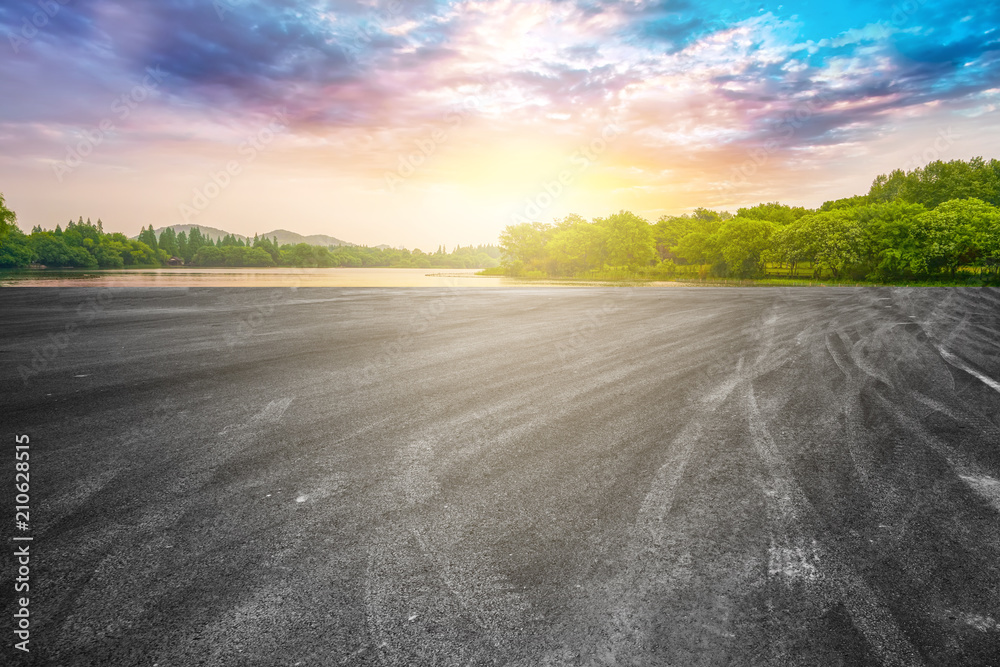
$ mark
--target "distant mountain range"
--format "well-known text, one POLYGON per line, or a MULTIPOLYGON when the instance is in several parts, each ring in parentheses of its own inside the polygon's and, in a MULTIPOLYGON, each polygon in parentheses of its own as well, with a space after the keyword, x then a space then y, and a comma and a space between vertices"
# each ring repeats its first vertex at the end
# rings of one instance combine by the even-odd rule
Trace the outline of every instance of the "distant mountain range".
MULTIPOLYGON (((258 235, 272 239, 277 238, 278 245, 304 243, 319 246, 352 246, 357 245, 326 235, 314 235, 306 236, 290 231, 279 229, 258 235)), ((189 235, 192 228, 197 227, 204 236, 217 240, 231 234, 224 230, 200 225, 173 225, 169 227, 176 233, 184 232, 189 235)), ((252 237, 236 234, 231 235, 241 240, 252 240, 252 237)), ((166 227, 153 230, 158 237, 166 227)))

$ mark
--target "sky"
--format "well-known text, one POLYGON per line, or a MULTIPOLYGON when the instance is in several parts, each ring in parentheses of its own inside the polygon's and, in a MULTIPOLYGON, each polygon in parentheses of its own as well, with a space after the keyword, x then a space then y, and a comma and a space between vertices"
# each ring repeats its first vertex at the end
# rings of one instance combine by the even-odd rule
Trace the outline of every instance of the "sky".
POLYGON ((682 0, 411 0, 357 1, 337 0, 11 0, 0 4, 0 187, 24 231, 82 217, 103 220, 105 229, 134 235, 146 225, 201 224, 247 235, 281 228, 305 234, 328 234, 356 244, 434 248, 494 242, 504 226, 527 221, 551 222, 574 212, 589 219, 628 209, 652 221, 702 206, 723 211, 770 200, 816 208, 824 201, 866 192, 875 175, 932 161, 1000 156, 997 112, 1000 96, 1000 5, 991 2, 916 0, 729 2, 682 0))

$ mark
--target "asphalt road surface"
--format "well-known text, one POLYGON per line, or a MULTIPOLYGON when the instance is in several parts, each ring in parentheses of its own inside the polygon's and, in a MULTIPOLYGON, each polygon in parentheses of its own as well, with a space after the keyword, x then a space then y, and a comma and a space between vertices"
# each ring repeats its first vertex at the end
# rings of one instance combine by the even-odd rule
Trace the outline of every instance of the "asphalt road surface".
POLYGON ((101 665, 374 665, 1000 665, 1000 291, 920 288, 521 288, 517 289, 7 289, 0 291, 0 368, 2 372, 4 557, 0 581, 2 664, 101 665), (30 654, 14 651, 14 534, 31 535, 30 654), (30 434, 31 524, 27 534, 14 529, 14 438, 30 434))

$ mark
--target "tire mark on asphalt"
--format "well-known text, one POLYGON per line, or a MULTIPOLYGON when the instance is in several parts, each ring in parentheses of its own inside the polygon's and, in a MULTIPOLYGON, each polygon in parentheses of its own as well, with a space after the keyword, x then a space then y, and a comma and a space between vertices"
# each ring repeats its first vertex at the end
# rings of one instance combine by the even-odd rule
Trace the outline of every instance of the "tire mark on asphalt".
MULTIPOLYGON (((769 576, 777 576, 788 586, 800 581, 808 588, 814 584, 814 593, 823 598, 841 602, 881 663, 888 667, 919 665, 923 662, 914 646, 900 629, 891 612, 864 580, 847 565, 849 560, 841 556, 834 545, 824 546, 806 534, 818 534, 818 515, 796 481, 793 473, 771 434, 756 398, 753 383, 762 374, 754 368, 765 360, 773 346, 777 322, 770 316, 756 335, 762 342, 761 350, 743 385, 743 401, 752 443, 764 467, 765 474, 761 487, 772 530, 768 562, 769 576)), ((869 377, 892 387, 891 381, 881 373, 874 372, 859 355, 866 342, 879 335, 879 330, 861 337, 849 348, 852 363, 869 377)), ((859 380, 838 362, 852 386, 858 386, 859 380)), ((833 354, 829 343, 826 348, 833 354)))
POLYGON ((880 347, 885 339, 887 332, 901 323, 889 323, 878 326, 875 330, 863 335, 852 345, 847 347, 853 364, 870 378, 882 383, 891 390, 895 388, 890 377, 872 365, 865 356, 865 352, 870 344, 874 343, 880 347))
MULTIPOLYGON (((600 390, 605 386, 617 387, 641 368, 643 364, 636 362, 631 365, 613 368, 601 375, 597 386, 587 384, 561 390, 558 410, 542 413, 530 409, 551 387, 536 384, 528 391, 503 392, 508 398, 483 410, 479 400, 475 411, 459 411, 444 423, 433 424, 408 435, 408 444, 401 448, 388 468, 395 471, 379 494, 379 502, 393 507, 390 523, 383 527, 370 550, 367 587, 366 622, 379 645, 385 643, 387 617, 395 601, 370 591, 401 589, 401 582, 411 578, 413 555, 406 544, 411 538, 420 544, 425 568, 457 604, 443 613, 451 614, 441 627, 457 626, 462 615, 472 619, 490 646, 512 646, 527 608, 521 596, 513 590, 506 577, 491 567, 489 558, 448 557, 431 548, 433 527, 421 529, 422 520, 412 515, 431 500, 441 488, 439 480, 449 469, 480 456, 503 443, 515 442, 539 428, 541 424, 580 409, 581 402, 607 400, 608 394, 600 390), (521 414, 521 422, 504 425, 499 439, 487 431, 475 437, 493 417, 507 417, 521 414), (463 433, 462 438, 456 440, 455 433, 463 433)), ((397 647, 391 642, 381 652, 387 665, 403 664, 401 657, 409 647, 397 647)), ((448 636, 436 636, 433 641, 448 646, 448 636)), ((657 381, 655 377, 641 379, 638 384, 657 381)), ((405 634, 398 639, 406 642, 405 634)))
POLYGON ((904 413, 886 399, 881 399, 894 408, 893 416, 904 430, 912 434, 944 460, 955 476, 961 480, 976 494, 988 502, 996 511, 1000 513, 1000 481, 995 478, 963 454, 929 432, 919 420, 904 413))
MULTIPOLYGON (((600 588, 585 604, 588 608, 608 608, 601 634, 586 637, 586 642, 599 642, 589 653, 602 657, 601 664, 625 664, 629 660, 635 660, 639 648, 649 643, 639 619, 644 619, 644 605, 662 591, 662 587, 683 576, 683 567, 677 568, 675 564, 687 562, 692 557, 690 552, 667 552, 673 546, 667 520, 673 508, 680 486, 689 469, 689 462, 704 443, 705 429, 699 417, 687 421, 664 449, 668 453, 658 468, 641 503, 628 533, 626 546, 620 561, 628 564, 619 576, 600 588)), ((698 400, 698 415, 710 414, 728 400, 735 390, 757 374, 769 372, 785 363, 784 359, 764 361, 756 371, 746 371, 741 357, 731 377, 726 379, 713 389, 703 392, 698 400)), ((722 609, 720 618, 709 619, 702 626, 719 636, 733 638, 728 610, 722 609)), ((568 647, 561 647, 549 654, 547 659, 553 664, 558 664, 568 647)))
MULTIPOLYGON (((670 453, 659 468, 639 508, 633 528, 635 535, 633 539, 640 543, 646 542, 649 547, 643 547, 642 551, 655 551, 661 544, 658 534, 661 530, 660 524, 671 511, 677 486, 684 474, 695 445, 701 437, 702 429, 699 422, 693 421, 688 423, 674 439, 668 450, 670 453)), ((720 392, 717 399, 720 403, 730 392, 720 392)), ((633 551, 640 550, 633 547, 633 551)))
MULTIPOLYGON (((90 598, 90 604, 73 604, 75 610, 64 622, 78 633, 92 626, 92 620, 105 617, 107 600, 130 600, 132 604, 124 609, 119 602, 115 619, 101 627, 110 640, 126 633, 137 620, 150 618, 158 606, 165 605, 180 594, 175 586, 158 580, 161 573, 180 563, 192 568, 213 561, 219 551, 234 550, 235 543, 254 542, 259 534, 237 535, 234 530, 240 512, 257 512, 243 500, 247 491, 244 481, 221 490, 235 514, 216 524, 204 524, 204 505, 198 505, 199 494, 192 492, 180 493, 178 485, 165 485, 150 492, 156 500, 149 503, 135 522, 144 527, 138 538, 115 540, 133 547, 105 556, 96 564, 90 577, 76 592, 90 598), (179 534, 191 526, 211 532, 211 538, 185 544, 177 542, 179 534), (127 592, 138 587, 146 592, 142 598, 131 598, 127 592), (99 587, 102 595, 88 595, 89 591, 99 587)), ((228 642, 251 643, 263 637, 285 636, 284 629, 295 629, 296 614, 309 604, 290 605, 288 592, 304 581, 270 583, 266 580, 245 590, 232 605, 220 610, 211 622, 200 627, 194 642, 205 642, 205 652, 212 655, 228 642)), ((271 426, 280 423, 293 399, 285 398, 268 402, 241 426, 230 428, 220 444, 230 442, 246 452, 270 441, 271 426)), ((249 561, 246 565, 274 573, 288 570, 306 537, 298 533, 286 536, 279 549, 270 553, 265 561, 249 561)), ((262 475, 255 475, 248 481, 253 487, 264 486, 281 479, 281 469, 267 468, 262 475)), ((204 459, 219 465, 233 457, 224 455, 220 458, 206 448, 194 459, 194 470, 205 470, 204 459)), ((327 485, 312 492, 305 500, 316 501, 337 491, 327 485)), ((323 565, 309 572, 317 587, 325 585, 330 579, 322 579, 323 565)), ((344 476, 333 475, 339 488, 344 476)), ((337 442, 357 436, 363 429, 337 442)), ((217 654, 221 665, 225 654, 217 654)), ((306 586, 304 590, 316 590, 315 586, 306 586)), ((165 660, 172 657, 166 648, 165 660)))
POLYGON ((850 371, 843 356, 848 355, 842 336, 838 332, 837 340, 844 352, 835 351, 834 346, 831 342, 832 338, 832 334, 826 334, 824 337, 826 348, 832 360, 841 372, 849 381, 853 379, 853 375, 850 371))
MULTIPOLYGON (((902 428, 916 436, 946 462, 952 473, 978 496, 1000 513, 1000 482, 961 452, 930 433, 912 408, 904 410, 903 404, 894 404, 879 393, 881 399, 902 428)), ((1000 392, 1000 383, 976 369, 968 362, 948 350, 969 327, 972 312, 965 310, 960 320, 954 324, 939 343, 932 343, 933 348, 945 363, 966 373, 994 391, 1000 392)), ((912 399, 947 415, 958 422, 972 423, 982 431, 998 432, 996 425, 957 407, 950 409, 940 402, 913 389, 909 394, 912 399), (958 416, 955 410, 960 410, 965 414, 958 416)), ((957 293, 949 290, 947 297, 940 301, 925 321, 919 325, 929 338, 934 335, 932 330, 947 321, 955 321, 958 315, 944 307, 952 305, 957 293)))
MULTIPOLYGON (((848 338, 842 331, 838 330, 831 334, 826 334, 825 339, 827 352, 846 379, 845 387, 831 396, 831 401, 835 404, 839 403, 840 413, 843 417, 843 427, 847 432, 848 437, 842 439, 850 458, 852 466, 865 490, 877 497, 884 497, 888 492, 884 484, 880 484, 876 475, 870 449, 865 447, 863 429, 858 426, 862 419, 862 393, 867 383, 871 382, 872 376, 858 367, 854 356, 849 352, 855 344, 848 345, 848 338)), ((888 517, 880 516, 883 521, 888 517)), ((881 516, 885 512, 879 511, 881 516)))
POLYGON ((432 547, 426 537, 414 526, 411 531, 445 587, 484 633, 488 641, 500 654, 509 647, 519 625, 518 620, 530 608, 520 594, 516 592, 505 575, 486 565, 485 559, 466 559, 474 562, 461 563, 449 558, 432 547))
POLYGON ((368 550, 368 560, 366 570, 364 595, 365 623, 369 635, 375 648, 375 654, 379 664, 384 667, 390 664, 387 654, 389 644, 385 627, 385 616, 381 611, 382 605, 378 603, 376 599, 381 592, 376 589, 377 578, 374 572, 378 559, 377 553, 381 547, 381 538, 377 534, 373 538, 368 550))
MULTIPOLYGON (((125 523, 106 524, 86 540, 73 544, 77 554, 90 552, 86 573, 68 593, 66 598, 57 604, 52 618, 61 625, 76 625, 77 632, 92 625, 91 619, 102 618, 100 610, 108 599, 115 599, 116 593, 140 585, 148 590, 153 584, 154 562, 140 548, 123 554, 114 547, 121 542, 125 523), (79 599, 88 599, 95 610, 79 603, 79 599), (91 590, 101 588, 101 595, 90 595, 91 590)), ((175 526, 192 504, 190 488, 206 483, 212 474, 211 466, 219 466, 234 455, 226 447, 226 453, 219 453, 219 449, 199 452, 205 461, 193 474, 172 478, 172 484, 161 485, 149 491, 159 502, 146 504, 140 515, 129 520, 143 526, 145 538, 137 543, 144 548, 163 539, 162 531, 175 526)), ((292 401, 290 397, 270 402, 246 423, 228 430, 227 437, 237 438, 244 444, 257 442, 267 434, 260 429, 278 422, 292 401)), ((79 503, 65 512, 52 529, 62 531, 62 526, 75 523, 75 516, 84 512, 89 504, 101 505, 106 502, 105 494, 113 495, 114 491, 109 482, 129 475, 118 470, 105 481, 106 473, 101 475, 96 484, 74 499, 79 503)), ((123 435, 122 441, 131 446, 152 441, 151 432, 168 417, 164 414, 136 426, 123 435)), ((118 614, 108 628, 128 626, 129 620, 144 613, 155 601, 151 598, 142 603, 135 602, 127 614, 118 614)), ((123 454, 113 467, 127 467, 123 454)), ((163 559, 167 552, 161 549, 155 552, 163 559)))
POLYGON ((982 414, 973 411, 960 404, 954 404, 948 405, 941 401, 913 389, 911 395, 912 399, 928 408, 929 412, 916 415, 922 422, 931 414, 936 412, 946 416, 956 422, 970 424, 980 432, 1000 441, 1000 427, 995 423, 982 414))
POLYGON ((772 531, 770 538, 769 573, 773 576, 781 576, 787 582, 795 580, 814 581, 819 578, 818 566, 821 556, 816 541, 805 538, 805 531, 802 525, 801 511, 808 503, 793 477, 763 421, 755 396, 752 381, 745 383, 744 398, 752 443, 767 472, 763 482, 762 489, 772 531))
POLYGON ((961 479, 982 497, 992 504, 996 511, 1000 512, 1000 481, 985 474, 972 474, 956 471, 961 479))
POLYGON ((364 622, 379 664, 388 667, 418 664, 492 664, 516 651, 522 616, 529 607, 505 576, 477 554, 466 554, 464 558, 450 557, 435 548, 429 538, 418 529, 392 526, 379 530, 370 543, 364 597, 364 622))
MULTIPOLYGON (((528 610, 521 595, 513 590, 507 578, 491 566, 487 556, 471 561, 462 555, 452 556, 432 549, 437 528, 412 516, 410 509, 420 511, 441 490, 439 478, 452 468, 496 449, 505 449, 548 423, 556 422, 576 412, 586 412, 588 404, 601 405, 614 400, 618 394, 640 391, 646 386, 661 383, 663 377, 649 373, 646 360, 629 355, 626 364, 605 354, 598 354, 601 366, 595 369, 595 382, 556 387, 513 376, 506 384, 516 385, 508 391, 492 391, 506 397, 483 411, 483 400, 469 400, 477 408, 469 413, 462 407, 444 423, 433 424, 407 436, 409 443, 400 449, 388 469, 396 471, 380 492, 380 501, 394 505, 394 515, 371 550, 368 577, 377 577, 378 581, 367 581, 367 591, 392 588, 396 582, 408 576, 403 567, 410 558, 404 545, 408 536, 421 543, 427 569, 436 573, 448 593, 485 634, 491 646, 511 646, 528 610), (454 433, 477 433, 495 417, 506 418, 502 428, 484 432, 482 439, 463 437, 463 443, 455 442, 454 433), (534 409, 542 397, 558 407, 543 413, 534 409), (520 415, 519 421, 511 423, 510 415, 520 415)), ((384 635, 388 606, 386 597, 369 593, 366 604, 367 622, 374 638, 384 635)), ((701 367, 698 362, 673 366, 671 372, 682 373, 701 367)), ((668 347, 691 344, 680 340, 663 341, 668 347)), ((382 650, 390 664, 394 664, 388 648, 382 650)), ((718 401, 722 401, 729 392, 721 392, 718 401)), ((661 468, 661 472, 670 471, 668 465, 661 468)), ((446 625, 454 624, 459 619, 453 618, 446 625)))
MULTIPOLYGON (((704 431, 700 418, 688 421, 665 449, 667 456, 658 468, 640 505, 630 531, 622 561, 630 564, 621 576, 601 589, 594 604, 610 608, 609 618, 603 629, 606 639, 594 653, 606 656, 605 662, 621 663, 649 641, 636 621, 643 617, 642 606, 660 587, 680 576, 672 564, 692 558, 690 552, 665 554, 670 538, 666 520, 672 510, 679 486, 688 468, 689 461, 702 443, 704 431)), ((712 389, 700 393, 696 399, 698 415, 712 414, 740 388, 749 386, 756 378, 776 370, 788 363, 795 354, 790 346, 775 347, 776 336, 770 335, 758 339, 760 350, 752 367, 748 367, 741 356, 732 374, 712 389)), ((783 556, 788 562, 781 566, 782 571, 809 571, 813 559, 808 555, 813 545, 803 545, 800 549, 782 542, 773 549, 776 564, 783 556)), ((722 636, 732 636, 729 614, 724 612, 723 617, 712 621, 713 631, 722 636)), ((763 324, 773 331, 779 319, 778 306, 775 302, 764 317, 763 324)), ((550 654, 549 659, 558 661, 557 654, 550 654)))
POLYGON ((1000 392, 1000 382, 976 370, 959 357, 949 352, 942 346, 938 346, 937 349, 943 359, 950 365, 963 371, 981 381, 981 382, 995 391, 1000 392))
POLYGON ((825 547, 805 537, 805 525, 816 525, 808 519, 815 513, 771 436, 759 410, 752 384, 747 383, 746 402, 753 443, 770 477, 762 489, 766 499, 771 522, 778 535, 772 535, 769 573, 781 576, 786 582, 799 581, 820 583, 819 594, 842 602, 853 620, 882 664, 891 667, 924 664, 915 648, 898 626, 891 612, 861 577, 852 571, 834 547, 825 547))
MULTIPOLYGON (((586 653, 603 656, 602 664, 625 664, 646 642, 638 620, 644 616, 640 606, 661 583, 674 577, 665 558, 665 520, 673 506, 677 488, 686 471, 688 462, 702 434, 700 422, 692 421, 687 423, 671 442, 666 460, 659 467, 647 493, 642 502, 629 532, 628 544, 620 562, 627 564, 621 575, 597 592, 597 601, 583 604, 588 607, 595 603, 609 609, 600 634, 604 635, 603 641, 593 635, 586 638, 587 642, 598 641, 599 646, 590 648, 586 653)), ((563 664, 565 653, 570 647, 560 647, 543 659, 543 664, 563 664)), ((672 554, 682 561, 685 554, 672 554)))
POLYGON ((225 436, 233 432, 242 432, 253 433, 255 428, 263 426, 272 425, 280 423, 285 413, 293 401, 293 396, 270 401, 265 407, 255 414, 248 420, 244 422, 231 424, 223 428, 219 435, 225 436))

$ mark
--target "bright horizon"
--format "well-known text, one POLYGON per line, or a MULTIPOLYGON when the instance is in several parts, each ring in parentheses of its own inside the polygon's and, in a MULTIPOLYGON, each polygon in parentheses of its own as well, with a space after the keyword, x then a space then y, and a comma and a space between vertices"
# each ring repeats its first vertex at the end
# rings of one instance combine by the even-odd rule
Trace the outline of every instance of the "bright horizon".
POLYGON ((942 160, 1000 156, 996 125, 1000 8, 968 2, 781 3, 655 1, 305 2, 134 2, 42 2, 0 7, 0 27, 7 38, 0 73, 6 100, 0 111, 0 189, 25 232, 38 223, 47 229, 82 216, 134 237, 142 227, 196 224, 250 236, 276 229, 333 236, 358 245, 390 245, 424 249, 495 242, 504 225, 527 220, 548 222, 575 212, 589 219, 627 208, 651 221, 704 206, 725 211, 770 200, 815 208, 824 201, 866 192, 876 174, 942 160))

